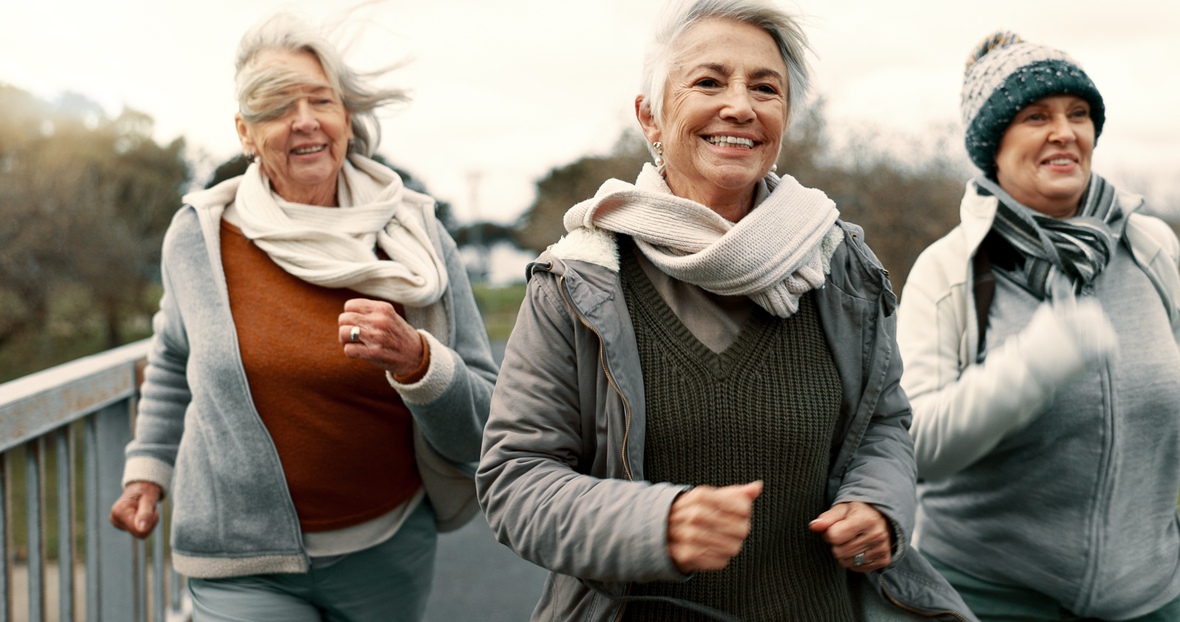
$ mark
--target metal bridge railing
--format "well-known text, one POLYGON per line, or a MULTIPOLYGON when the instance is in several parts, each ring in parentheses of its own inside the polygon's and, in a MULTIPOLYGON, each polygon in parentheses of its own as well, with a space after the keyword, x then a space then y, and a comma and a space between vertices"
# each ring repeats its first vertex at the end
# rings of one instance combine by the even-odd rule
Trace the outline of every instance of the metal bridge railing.
POLYGON ((164 531, 167 508, 160 507, 161 519, 146 543, 114 528, 108 519, 111 506, 121 493, 125 446, 132 434, 139 375, 149 344, 145 340, 0 385, 0 622, 57 620, 99 622, 175 622, 189 619, 189 605, 182 578, 171 570, 164 531), (27 600, 14 592, 17 576, 27 576, 27 600), (47 543, 56 543, 56 573, 47 554, 47 543), (79 507, 84 517, 82 534, 75 533, 79 507), (56 521, 47 520, 46 507, 56 505, 56 521), (16 543, 25 542, 27 553, 18 557, 16 543), (86 590, 75 584, 75 574, 81 574, 86 590), (85 546, 74 546, 80 534, 85 546), (47 596, 56 590, 55 603, 47 596), (57 476, 46 478, 51 469, 57 476))

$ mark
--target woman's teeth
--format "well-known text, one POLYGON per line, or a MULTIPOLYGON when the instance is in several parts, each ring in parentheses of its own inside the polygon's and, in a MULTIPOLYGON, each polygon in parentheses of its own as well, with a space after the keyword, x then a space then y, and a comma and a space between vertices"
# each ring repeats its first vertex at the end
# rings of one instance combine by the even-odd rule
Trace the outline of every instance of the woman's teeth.
POLYGON ((1047 165, 1056 166, 1072 164, 1074 161, 1068 158, 1057 158, 1046 161, 1047 165))
POLYGON ((320 145, 318 146, 306 147, 302 148, 294 149, 291 152, 297 155, 303 155, 318 152, 324 149, 327 145, 320 145))
POLYGON ((735 147, 739 146, 747 148, 753 148, 754 143, 751 139, 726 136, 711 136, 706 138, 707 141, 714 145, 726 147, 735 147))

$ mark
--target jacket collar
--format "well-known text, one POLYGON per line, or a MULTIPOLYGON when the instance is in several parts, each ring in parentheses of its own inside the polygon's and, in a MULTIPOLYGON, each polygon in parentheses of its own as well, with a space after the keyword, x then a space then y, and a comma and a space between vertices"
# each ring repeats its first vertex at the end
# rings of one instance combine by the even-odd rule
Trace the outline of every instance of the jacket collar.
POLYGON ((991 229, 998 206, 998 199, 993 196, 980 195, 972 182, 968 180, 960 207, 961 226, 968 247, 972 255, 991 229))

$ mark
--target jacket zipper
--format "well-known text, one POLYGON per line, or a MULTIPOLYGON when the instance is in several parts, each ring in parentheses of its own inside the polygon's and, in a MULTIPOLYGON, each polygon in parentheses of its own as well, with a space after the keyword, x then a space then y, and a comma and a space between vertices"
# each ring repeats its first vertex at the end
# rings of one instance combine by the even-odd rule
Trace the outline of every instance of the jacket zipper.
POLYGON ((631 422, 631 410, 626 397, 617 386, 605 362, 603 340, 601 334, 592 326, 588 323, 569 300, 564 285, 564 274, 559 277, 559 289, 565 302, 581 323, 595 334, 599 341, 599 359, 608 382, 620 397, 623 403, 626 421, 623 440, 622 455, 623 468, 628 481, 634 481, 627 460, 627 447, 631 422))
MULTIPOLYGON (((609 384, 616 391, 623 403, 626 421, 623 440, 622 455, 623 468, 628 481, 634 481, 627 462, 627 446, 631 422, 631 410, 626 397, 615 383, 611 374, 605 362, 603 340, 601 335, 591 324, 587 322, 570 301, 564 285, 564 274, 559 277, 559 289, 564 300, 571 311, 583 325, 595 334, 599 342, 599 360, 609 384)), ((626 602, 620 608, 616 622, 621 622, 626 609, 626 602)), ((632 585, 629 581, 624 594, 629 594, 632 585)))
POLYGON ((1102 398, 1103 420, 1107 437, 1103 447, 1103 455, 1105 462, 1102 468, 1097 496, 1105 503, 1095 503, 1093 526, 1087 538, 1090 543, 1090 558, 1087 563, 1084 576, 1085 584, 1085 598, 1076 606, 1080 609, 1089 608, 1094 599, 1094 586, 1097 582, 1097 570, 1104 552, 1105 539, 1101 537, 1102 531, 1101 526, 1110 513, 1109 503, 1113 495, 1114 448, 1116 444, 1115 436, 1117 431, 1114 412, 1115 390, 1111 367, 1109 363, 1102 367, 1099 373, 1105 387, 1100 386, 1100 390, 1105 393, 1102 398))
POLYGON ((878 581, 883 593, 892 604, 902 609, 920 616, 931 618, 945 614, 954 616, 957 619, 967 622, 967 618, 954 611, 948 610, 927 614, 907 606, 896 600, 888 591, 884 584, 883 579, 879 577, 878 581))

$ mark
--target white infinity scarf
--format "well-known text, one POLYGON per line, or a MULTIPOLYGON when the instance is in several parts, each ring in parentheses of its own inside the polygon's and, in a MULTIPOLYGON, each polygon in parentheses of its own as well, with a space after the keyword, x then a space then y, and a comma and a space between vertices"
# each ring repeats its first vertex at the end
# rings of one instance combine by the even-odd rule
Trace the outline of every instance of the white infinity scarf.
POLYGON ((580 228, 598 228, 632 236, 640 250, 665 274, 719 295, 744 295, 777 317, 788 317, 797 311, 799 296, 824 284, 827 261, 841 238, 826 241, 839 214, 835 204, 821 191, 804 187, 789 175, 780 178, 770 173, 764 178, 771 194, 739 222, 733 224, 702 204, 673 195, 658 169, 646 163, 634 185, 613 178, 604 183, 593 198, 573 206, 563 218, 567 232, 580 228))
POLYGON ((353 153, 343 166, 337 182, 340 208, 330 208, 287 202, 272 191, 258 163, 251 164, 237 190, 235 202, 243 233, 287 272, 307 282, 329 288, 349 288, 364 294, 414 307, 426 306, 438 301, 448 284, 447 270, 430 238, 423 209, 432 199, 404 188, 400 177, 390 169, 362 156, 353 153), (390 259, 382 260, 376 256, 375 246, 380 247, 390 259))

